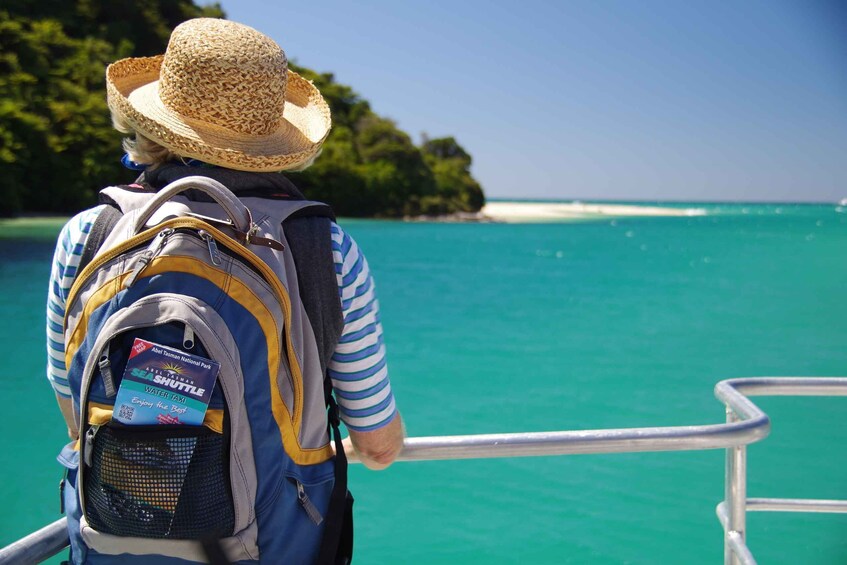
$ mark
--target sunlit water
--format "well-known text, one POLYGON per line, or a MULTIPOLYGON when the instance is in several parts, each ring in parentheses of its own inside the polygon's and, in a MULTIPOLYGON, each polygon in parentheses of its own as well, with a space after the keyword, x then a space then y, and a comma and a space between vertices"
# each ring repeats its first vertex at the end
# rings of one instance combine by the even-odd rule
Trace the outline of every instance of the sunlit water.
MULTIPOLYGON (((367 221, 344 222, 366 253, 377 280, 394 389, 411 436, 718 423, 724 420, 723 406, 712 396, 713 385, 723 378, 764 375, 847 375, 847 212, 828 205, 711 205, 708 217, 628 219, 545 225, 433 224, 367 221)), ((356 563, 467 563, 714 564, 722 561, 722 533, 713 508, 723 495, 724 452, 707 451, 401 463, 380 474, 353 467, 350 484, 356 498, 356 563)), ((0 394, 4 400, 0 492, 2 545, 58 518, 60 468, 54 457, 65 440, 62 422, 44 375, 43 311, 55 226, 18 230, 0 227, 0 344, 4 345, 0 394)), ((774 420, 771 437, 749 449, 749 496, 847 498, 847 399, 763 398, 756 401, 774 420)), ((761 564, 847 563, 847 521, 843 515, 753 514, 748 516, 748 542, 761 564)))

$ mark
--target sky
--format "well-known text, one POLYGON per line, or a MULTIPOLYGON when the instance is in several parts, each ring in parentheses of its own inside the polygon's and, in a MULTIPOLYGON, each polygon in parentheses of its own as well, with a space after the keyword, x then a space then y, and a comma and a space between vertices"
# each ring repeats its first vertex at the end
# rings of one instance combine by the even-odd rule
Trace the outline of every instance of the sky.
POLYGON ((228 18, 257 28, 277 41, 291 60, 320 72, 330 72, 369 101, 374 112, 392 119, 414 139, 454 136, 473 157, 472 171, 488 197, 603 200, 746 201, 838 201, 847 197, 847 3, 834 0, 654 1, 498 1, 390 0, 295 2, 280 0, 222 0, 228 18))

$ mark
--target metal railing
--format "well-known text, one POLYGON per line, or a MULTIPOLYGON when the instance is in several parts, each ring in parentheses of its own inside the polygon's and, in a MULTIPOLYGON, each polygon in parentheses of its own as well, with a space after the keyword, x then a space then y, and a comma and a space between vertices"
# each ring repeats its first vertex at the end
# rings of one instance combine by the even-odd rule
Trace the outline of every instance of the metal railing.
MULTIPOLYGON (((747 443, 727 448, 725 486, 725 499, 717 506, 716 511, 725 533, 724 565, 755 565, 755 560, 745 541, 747 511, 779 511, 832 513, 847 512, 847 500, 775 499, 748 499, 746 494, 747 474, 747 443)), ((716 385, 715 396, 726 404, 726 420, 729 425, 747 417, 735 400, 742 399, 757 413, 766 417, 762 411, 749 400, 746 396, 847 396, 847 378, 820 378, 785 377, 781 378, 753 378, 722 381, 716 385)))
MULTIPOLYGON (((847 500, 746 498, 746 446, 766 438, 770 431, 769 417, 746 397, 751 396, 847 396, 847 377, 761 377, 725 380, 715 386, 715 396, 726 405, 726 424, 633 428, 406 438, 399 461, 410 461, 614 453, 703 450, 723 448, 727 450, 725 499, 717 507, 717 515, 724 528, 725 565, 755 564, 755 560, 745 542, 746 512, 754 511, 847 513, 847 500)), ((65 519, 61 519, 0 550, 0 565, 8 563, 37 563, 55 555, 68 545, 65 519)))

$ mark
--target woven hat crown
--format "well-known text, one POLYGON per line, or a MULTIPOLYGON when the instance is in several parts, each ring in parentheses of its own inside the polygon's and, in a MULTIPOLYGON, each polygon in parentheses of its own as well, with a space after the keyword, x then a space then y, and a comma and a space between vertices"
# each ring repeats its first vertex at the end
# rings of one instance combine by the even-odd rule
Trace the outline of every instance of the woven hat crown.
POLYGON ((288 69, 285 53, 272 39, 247 26, 221 19, 200 18, 185 22, 174 29, 165 55, 121 59, 108 66, 106 72, 107 100, 110 109, 138 133, 183 157, 191 157, 211 164, 247 171, 276 171, 300 168, 317 155, 331 128, 331 113, 328 105, 312 82, 288 69))
POLYGON ((188 120, 197 120, 242 134, 265 135, 277 130, 284 112, 287 71, 287 60, 284 52, 272 39, 251 28, 231 21, 207 18, 188 20, 174 29, 162 62, 159 90, 162 103, 188 120))

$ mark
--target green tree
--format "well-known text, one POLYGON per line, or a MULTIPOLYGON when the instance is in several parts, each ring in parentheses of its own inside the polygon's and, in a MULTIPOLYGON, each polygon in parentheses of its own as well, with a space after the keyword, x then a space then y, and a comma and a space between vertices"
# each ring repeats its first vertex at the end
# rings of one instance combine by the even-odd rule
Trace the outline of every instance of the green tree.
POLYGON ((186 0, 122 0, 110 2, 83 0, 72 2, 49 0, 7 0, 0 11, 0 175, 0 216, 29 211, 67 213, 92 204, 100 187, 134 178, 119 163, 120 134, 112 129, 104 93, 104 70, 109 62, 127 56, 145 56, 163 52, 171 29, 186 19, 203 15, 224 16, 219 6, 199 7, 186 0))
POLYGON ((371 113, 370 104, 359 96, 351 87, 336 82, 333 73, 319 73, 291 62, 288 67, 308 80, 312 81, 326 100, 331 110, 334 132, 338 125, 353 129, 360 120, 371 113))
MULTIPOLYGON (((220 5, 198 6, 189 0, 79 0, 72 2, 53 0, 5 0, 0 11, 0 217, 28 211, 69 213, 94 204, 97 190, 105 185, 130 181, 135 174, 119 165, 120 134, 112 128, 104 92, 104 69, 109 62, 128 56, 148 56, 164 52, 171 30, 185 19, 202 16, 224 17, 220 5)), ((304 172, 290 175, 310 198, 328 201, 339 215, 392 217, 478 210, 484 202, 480 186, 470 175, 471 156, 451 138, 428 140, 419 148, 395 123, 374 113, 368 103, 349 86, 337 82, 334 76, 291 63, 291 69, 315 83, 329 104, 334 126, 316 163, 304 172)))
POLYGON ((482 189, 470 173, 471 157, 452 137, 425 141, 421 147, 416 147, 406 133, 397 128, 393 122, 374 113, 367 102, 348 86, 337 83, 332 74, 319 74, 298 65, 292 65, 292 69, 316 84, 329 104, 333 118, 333 129, 324 145, 323 152, 312 167, 294 177, 295 182, 311 197, 331 203, 339 215, 356 216, 383 216, 387 217, 446 214, 459 211, 478 211, 484 203, 482 189))
POLYGON ((397 128, 395 124, 390 120, 371 114, 362 118, 357 126, 357 145, 362 161, 361 170, 370 188, 369 192, 382 197, 384 213, 391 216, 420 214, 419 203, 421 198, 435 195, 436 187, 432 172, 426 164, 420 151, 412 142, 408 135, 397 128))
POLYGON ((111 129, 102 93, 102 77, 104 66, 114 52, 107 42, 95 38, 73 39, 65 34, 60 23, 54 20, 17 21, 10 18, 8 12, 0 12, 0 158, 4 181, 0 190, 0 213, 7 215, 24 209, 59 212, 80 207, 93 199, 93 187, 86 184, 104 180, 120 137, 111 129))
POLYGON ((422 152, 426 161, 433 173, 437 188, 438 199, 428 204, 426 208, 435 207, 435 210, 426 210, 426 213, 442 213, 446 210, 453 211, 474 212, 479 210, 486 203, 481 186, 472 176, 470 172, 472 158, 453 137, 430 139, 425 138, 422 147, 422 152))

